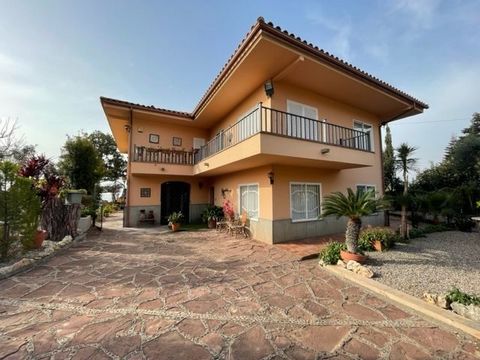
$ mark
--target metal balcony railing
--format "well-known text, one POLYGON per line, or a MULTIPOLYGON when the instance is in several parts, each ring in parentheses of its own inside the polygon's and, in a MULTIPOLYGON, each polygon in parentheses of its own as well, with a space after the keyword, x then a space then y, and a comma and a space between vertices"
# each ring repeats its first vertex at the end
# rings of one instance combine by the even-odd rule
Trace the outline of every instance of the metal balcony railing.
POLYGON ((223 150, 235 145, 244 140, 258 133, 263 133, 316 142, 323 144, 335 145, 356 150, 368 151, 372 151, 371 146, 370 134, 362 131, 352 129, 329 123, 325 120, 317 120, 266 107, 260 105, 240 120, 226 129, 221 131, 194 154, 194 161, 196 163, 223 150))

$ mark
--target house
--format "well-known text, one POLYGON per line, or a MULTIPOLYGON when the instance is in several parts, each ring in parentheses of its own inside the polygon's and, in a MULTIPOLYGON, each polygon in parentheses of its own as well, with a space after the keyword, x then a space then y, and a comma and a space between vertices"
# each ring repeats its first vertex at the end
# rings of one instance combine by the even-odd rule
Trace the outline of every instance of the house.
MULTIPOLYGON (((101 103, 120 151, 128 155, 128 188, 124 220, 125 226, 137 226, 141 212, 153 212, 157 222, 164 223, 171 212, 181 210, 190 222, 197 221, 207 204, 222 205, 225 200, 231 201, 238 215, 247 212, 253 237, 269 244, 343 231, 345 220, 321 216, 322 197, 334 191, 345 192, 348 187, 383 193, 382 168, 381 126, 389 122, 422 113, 428 105, 284 30, 259 18, 191 113, 170 110, 102 97, 101 103)), ((369 217, 365 222, 375 225, 383 224, 383 215, 379 213, 369 217)))

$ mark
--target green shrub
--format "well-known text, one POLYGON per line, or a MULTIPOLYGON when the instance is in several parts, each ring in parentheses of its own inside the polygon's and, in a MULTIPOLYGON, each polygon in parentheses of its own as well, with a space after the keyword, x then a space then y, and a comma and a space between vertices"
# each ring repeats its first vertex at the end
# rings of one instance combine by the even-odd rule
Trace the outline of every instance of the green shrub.
POLYGON ((224 217, 223 208, 218 206, 212 205, 210 205, 206 208, 205 208, 202 214, 202 219, 205 223, 212 220, 218 221, 224 217))
POLYGON ((425 237, 425 231, 419 228, 411 228, 409 232, 409 237, 412 239, 416 238, 425 237))
POLYGON ((392 229, 388 228, 378 227, 371 227, 365 229, 361 231, 359 239, 359 248, 364 251, 374 251, 373 243, 377 240, 381 241, 384 247, 388 249, 392 247, 397 237, 395 233, 392 229))
POLYGON ((451 302, 457 302, 467 306, 470 305, 480 305, 480 297, 474 295, 470 295, 465 293, 461 291, 457 288, 452 289, 447 295, 447 299, 451 302))
POLYGON ((425 234, 448 231, 453 230, 447 226, 443 224, 428 224, 423 227, 422 228, 422 229, 425 234))
POLYGON ((325 248, 321 250, 319 257, 325 264, 329 264, 332 265, 337 264, 337 263, 340 258, 340 251, 342 250, 346 250, 346 246, 344 243, 334 242, 330 242, 325 248))

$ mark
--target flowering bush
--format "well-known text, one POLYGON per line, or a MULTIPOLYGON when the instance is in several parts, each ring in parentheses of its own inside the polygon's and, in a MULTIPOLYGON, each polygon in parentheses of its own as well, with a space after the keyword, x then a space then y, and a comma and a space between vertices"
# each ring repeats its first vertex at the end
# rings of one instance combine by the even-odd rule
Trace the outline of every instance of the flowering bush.
POLYGON ((223 204, 223 211, 225 218, 230 220, 234 218, 234 211, 232 203, 228 200, 225 200, 223 204))

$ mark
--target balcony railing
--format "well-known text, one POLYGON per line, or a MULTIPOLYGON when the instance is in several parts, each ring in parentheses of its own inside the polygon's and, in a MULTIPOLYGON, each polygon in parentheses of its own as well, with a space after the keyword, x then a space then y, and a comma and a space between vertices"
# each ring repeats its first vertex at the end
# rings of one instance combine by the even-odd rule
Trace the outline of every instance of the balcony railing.
POLYGON ((156 163, 176 164, 181 165, 194 165, 194 152, 192 151, 161 149, 150 148, 143 146, 139 146, 135 145, 134 148, 133 161, 141 162, 156 163))
POLYGON ((258 133, 264 133, 316 142, 323 144, 334 145, 357 150, 371 151, 371 145, 370 134, 362 131, 352 129, 329 123, 325 120, 321 121, 269 108, 260 105, 240 120, 228 128, 223 130, 197 151, 194 156, 196 163, 223 150, 235 145, 244 140, 258 133))

